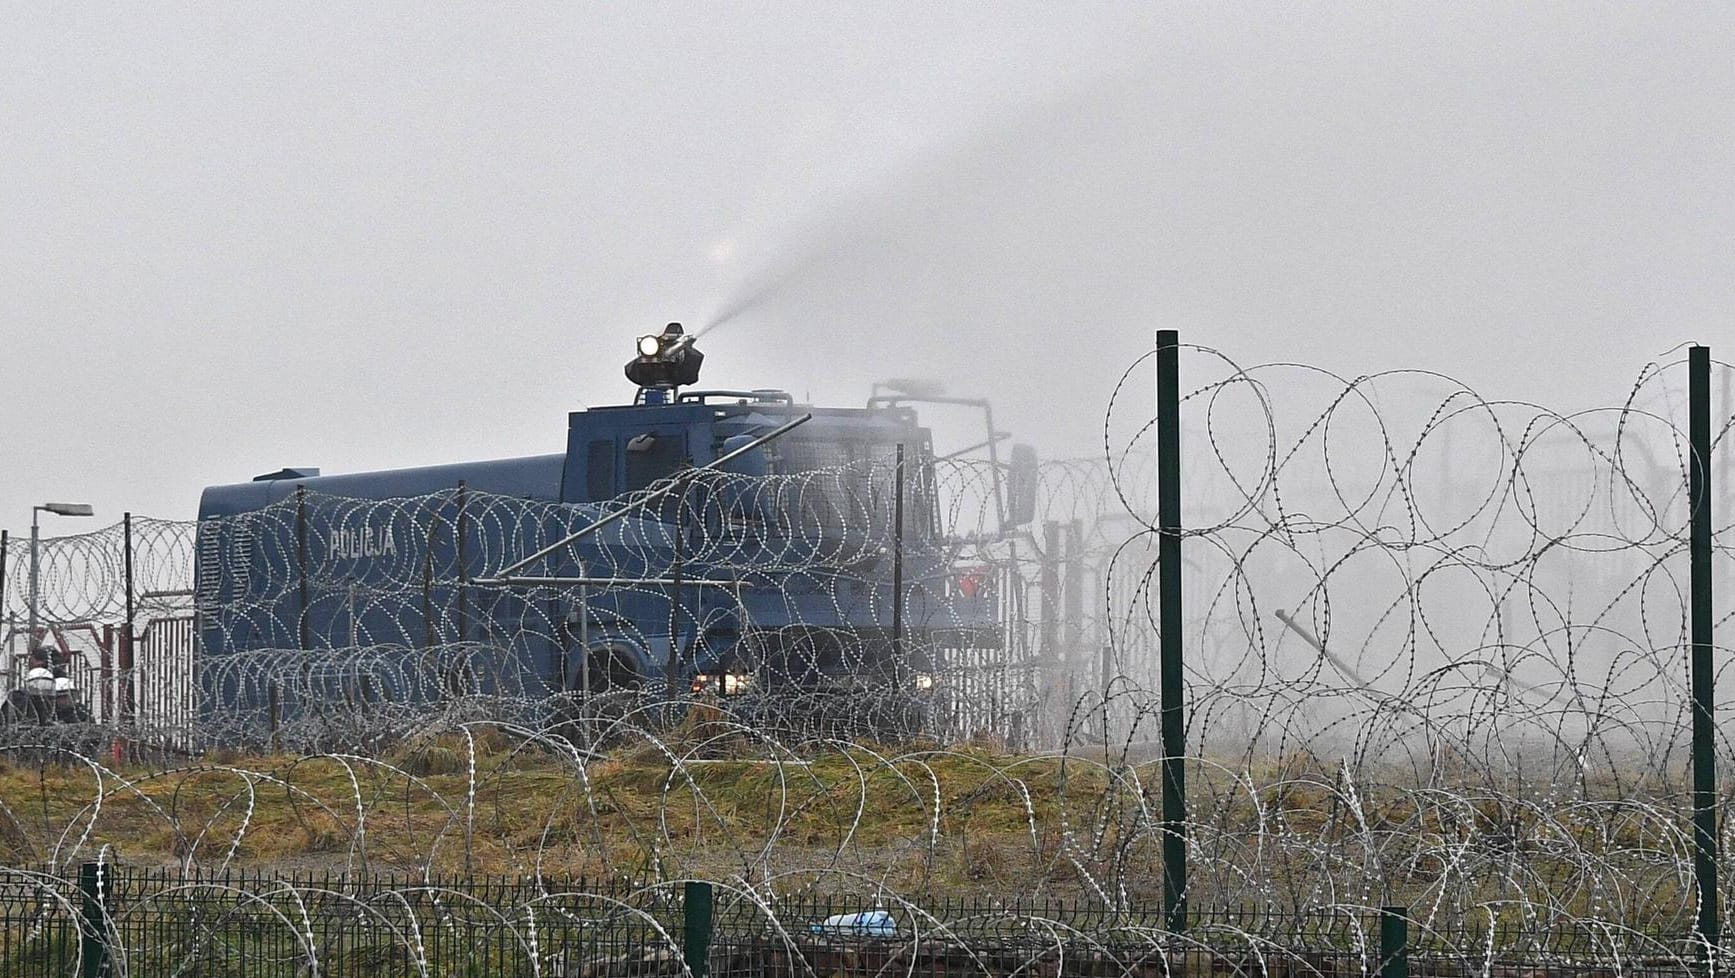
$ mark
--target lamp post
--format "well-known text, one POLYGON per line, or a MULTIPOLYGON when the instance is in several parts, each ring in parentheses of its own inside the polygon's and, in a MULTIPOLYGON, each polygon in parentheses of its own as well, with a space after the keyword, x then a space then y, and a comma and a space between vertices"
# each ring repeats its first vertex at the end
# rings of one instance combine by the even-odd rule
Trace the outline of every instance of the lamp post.
POLYGON ((39 560, 39 513, 46 512, 57 515, 75 517, 89 517, 95 515, 91 505, 79 503, 46 503, 32 507, 31 537, 29 555, 30 571, 28 601, 28 641, 33 647, 37 641, 39 560))

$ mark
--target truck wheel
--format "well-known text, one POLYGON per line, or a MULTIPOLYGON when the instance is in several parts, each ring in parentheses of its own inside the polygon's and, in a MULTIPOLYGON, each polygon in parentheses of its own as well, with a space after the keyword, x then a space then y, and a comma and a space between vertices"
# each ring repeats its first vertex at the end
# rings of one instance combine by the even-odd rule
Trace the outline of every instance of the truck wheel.
POLYGON ((575 672, 551 719, 557 733, 580 747, 596 748, 609 728, 633 711, 638 704, 644 681, 636 666, 637 658, 629 649, 611 646, 595 649, 588 660, 588 696, 583 678, 575 672))

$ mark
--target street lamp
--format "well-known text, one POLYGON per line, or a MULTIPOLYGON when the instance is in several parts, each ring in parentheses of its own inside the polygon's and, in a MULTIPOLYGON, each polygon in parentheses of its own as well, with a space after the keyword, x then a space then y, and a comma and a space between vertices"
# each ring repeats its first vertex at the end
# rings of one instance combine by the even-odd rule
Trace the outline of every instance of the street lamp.
POLYGON ((46 503, 32 507, 31 539, 29 555, 30 561, 30 572, 28 602, 28 619, 27 642, 34 646, 37 641, 39 561, 39 512, 46 512, 60 516, 79 517, 89 517, 95 515, 91 505, 79 503, 46 503))

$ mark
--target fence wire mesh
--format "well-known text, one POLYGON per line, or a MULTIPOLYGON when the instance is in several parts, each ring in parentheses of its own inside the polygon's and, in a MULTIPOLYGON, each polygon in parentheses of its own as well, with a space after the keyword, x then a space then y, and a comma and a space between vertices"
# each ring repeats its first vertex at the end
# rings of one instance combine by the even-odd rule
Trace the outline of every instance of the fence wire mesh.
POLYGON ((1318 976, 1389 974, 1395 960, 1417 975, 1523 974, 1683 976, 1699 972, 1690 947, 1600 928, 1549 936, 1473 922, 1460 929, 1413 932, 1397 946, 1381 938, 1382 909, 1340 905, 1301 916, 1231 908, 1198 915, 1184 932, 1165 931, 1160 915, 1086 908, 1053 901, 957 899, 916 903, 888 895, 871 904, 812 894, 771 898, 751 890, 709 884, 537 879, 404 879, 306 874, 295 876, 227 873, 197 875, 89 865, 82 884, 47 873, 9 869, 0 880, 0 962, 17 978, 75 974, 326 975, 712 976, 889 975, 902 974, 1148 976, 1225 974, 1318 976))
MULTIPOLYGON (((838 457, 786 476, 706 472, 503 582, 503 569, 640 501, 664 483, 607 503, 566 507, 454 488, 415 498, 359 501, 310 493, 203 524, 147 520, 41 544, 37 608, 91 715, 60 724, 10 719, 0 756, 16 770, 0 806, 8 864, 48 863, 27 885, 64 894, 67 870, 107 845, 190 873, 283 862, 272 835, 288 832, 345 880, 370 872, 643 873, 653 886, 703 876, 768 905, 789 892, 865 895, 906 908, 937 892, 1024 892, 1110 915, 1118 937, 1161 957, 1171 945, 1128 915, 1159 901, 1156 490, 1143 360, 1108 398, 1101 453, 1040 466, 1035 519, 1007 530, 1001 473, 983 461, 838 457), (883 585, 895 550, 909 572, 897 615, 883 585), (901 474, 904 534, 893 534, 901 474)), ((1443 376, 1415 370, 1349 378, 1303 364, 1238 365, 1218 350, 1185 348, 1182 401, 1189 896, 1201 915, 1185 940, 1286 953, 1303 973, 1301 919, 1363 921, 1383 905, 1407 905, 1418 949, 1435 940, 1479 973, 1502 955, 1585 955, 1625 972, 1690 957, 1694 914, 1687 674, 1687 489, 1691 468, 1680 363, 1649 364, 1613 406, 1569 413, 1483 397, 1443 376)), ((1 563, 8 689, 23 685, 29 553, 14 536, 1 563)), ((1717 594, 1730 581, 1729 399, 1717 405, 1712 475, 1717 594)), ((1726 609, 1717 621, 1718 711, 1731 706, 1726 609)), ((1051 933, 1029 906, 982 926, 1051 933)), ((1725 902, 1735 828, 1718 824, 1725 902)), ((1714 749, 1724 772, 1735 755, 1723 727, 1714 749)), ((319 888, 278 883, 291 903, 319 888)), ((500 926, 525 940, 517 906, 500 926)))

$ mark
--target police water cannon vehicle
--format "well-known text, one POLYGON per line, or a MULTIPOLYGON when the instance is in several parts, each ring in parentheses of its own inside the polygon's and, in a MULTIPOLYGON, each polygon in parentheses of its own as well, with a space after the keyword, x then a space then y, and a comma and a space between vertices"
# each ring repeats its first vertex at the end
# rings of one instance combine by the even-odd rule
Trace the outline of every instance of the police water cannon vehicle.
MULTIPOLYGON (((337 698, 415 705, 466 693, 582 698, 621 688, 709 689, 723 695, 850 682, 926 689, 954 650, 993 649, 1004 642, 999 598, 944 533, 932 435, 908 404, 875 399, 861 409, 799 405, 783 390, 694 390, 704 357, 678 323, 640 338, 625 373, 638 389, 632 404, 570 412, 564 451, 547 455, 344 475, 292 467, 202 494, 196 558, 203 698, 209 709, 271 709, 274 722, 337 698)), ((1031 520, 1029 492, 995 502, 1002 528, 1031 520)), ((1013 472, 1006 485, 1028 489, 1032 473, 1013 472)), ((1034 455, 1017 453, 1020 466, 1034 469, 1034 455)))

